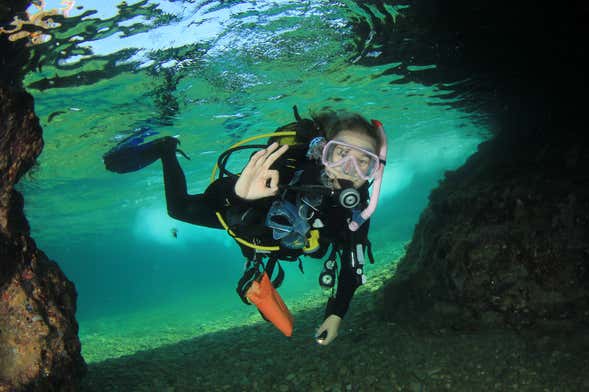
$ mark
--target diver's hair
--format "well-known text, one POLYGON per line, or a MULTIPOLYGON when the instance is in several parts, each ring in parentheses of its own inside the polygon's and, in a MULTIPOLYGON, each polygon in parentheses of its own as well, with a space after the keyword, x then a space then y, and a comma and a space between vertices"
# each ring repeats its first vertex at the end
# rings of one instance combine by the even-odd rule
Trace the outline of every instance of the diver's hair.
POLYGON ((367 135, 374 140, 377 154, 380 150, 382 143, 378 129, 368 120, 359 114, 342 110, 337 110, 328 109, 318 112, 312 112, 311 116, 317 128, 324 136, 328 141, 334 138, 342 131, 347 130, 356 132, 367 135))

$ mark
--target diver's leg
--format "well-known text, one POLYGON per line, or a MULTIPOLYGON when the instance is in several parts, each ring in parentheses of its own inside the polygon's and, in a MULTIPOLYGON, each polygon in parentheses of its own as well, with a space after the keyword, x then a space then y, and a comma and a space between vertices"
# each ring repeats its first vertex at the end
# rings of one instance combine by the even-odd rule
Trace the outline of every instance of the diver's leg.
POLYGON ((175 146, 178 142, 177 139, 167 136, 145 143, 133 144, 126 139, 103 155, 103 159, 106 169, 112 172, 119 173, 127 173, 137 171, 147 166, 160 159, 163 149, 172 144, 175 146))
POLYGON ((189 195, 187 191, 186 178, 176 156, 176 151, 177 139, 169 138, 162 146, 161 158, 163 167, 165 192, 168 214, 173 218, 197 225, 215 228, 222 228, 215 214, 216 207, 210 197, 207 193, 194 195, 189 195))
POLYGON ((162 143, 160 152, 162 161, 166 200, 169 212, 173 215, 172 213, 177 205, 184 203, 184 199, 188 196, 187 191, 186 178, 176 156, 176 148, 178 141, 171 138, 162 143))

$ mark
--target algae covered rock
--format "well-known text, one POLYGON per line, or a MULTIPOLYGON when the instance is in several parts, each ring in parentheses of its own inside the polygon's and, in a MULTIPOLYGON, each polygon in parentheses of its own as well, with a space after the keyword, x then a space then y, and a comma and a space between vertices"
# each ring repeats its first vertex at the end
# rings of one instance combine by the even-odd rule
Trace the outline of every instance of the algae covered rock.
MULTIPOLYGON (((73 284, 64 275, 57 264, 49 260, 43 252, 38 249, 30 235, 29 226, 23 211, 24 201, 21 194, 14 189, 17 182, 34 164, 43 147, 42 132, 38 119, 34 112, 32 96, 22 89, 21 74, 28 57, 24 42, 9 42, 5 36, 0 35, 0 63, 3 67, 0 82, 0 391, 38 390, 49 391, 73 391, 85 369, 85 364, 81 356, 77 322, 75 316, 77 295, 73 284)), ((22 11, 29 2, 13 2, 0 8, 0 20, 5 21, 17 11, 22 11)))
POLYGON ((420 320, 424 323, 466 328, 475 324, 505 324, 518 328, 559 324, 562 328, 582 323, 589 315, 589 186, 589 177, 584 168, 589 166, 589 148, 572 134, 558 134, 546 133, 533 141, 517 139, 517 135, 501 135, 481 145, 478 152, 460 169, 448 173, 438 188, 431 193, 429 205, 422 214, 405 257, 398 266, 398 276, 385 288, 383 310, 386 318, 420 320))

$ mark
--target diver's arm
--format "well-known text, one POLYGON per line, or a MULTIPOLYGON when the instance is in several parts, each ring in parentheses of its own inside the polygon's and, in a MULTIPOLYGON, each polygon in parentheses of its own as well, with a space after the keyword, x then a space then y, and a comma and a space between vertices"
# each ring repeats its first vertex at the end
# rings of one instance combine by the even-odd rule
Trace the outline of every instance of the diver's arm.
MULTIPOLYGON (((326 307, 325 315, 326 319, 329 315, 334 314, 343 318, 348 309, 356 289, 362 284, 362 280, 361 276, 357 274, 352 264, 352 249, 356 249, 358 244, 364 244, 361 249, 362 254, 356 255, 356 259, 363 260, 366 249, 366 244, 369 244, 368 236, 371 220, 369 219, 355 232, 349 232, 350 236, 343 241, 346 244, 340 258, 340 269, 338 277, 338 283, 335 298, 330 298, 326 307)), ((365 262, 360 262, 365 268, 365 262)))
POLYGON ((162 160, 164 176, 165 191, 168 214, 172 217, 179 220, 193 224, 215 228, 222 228, 216 216, 215 212, 222 211, 229 206, 246 202, 235 194, 235 185, 238 178, 230 177, 225 177, 217 180, 208 186, 203 194, 188 195, 187 189, 186 179, 182 169, 177 159, 174 145, 169 148, 165 148, 162 152, 162 160))
POLYGON ((325 312, 325 319, 319 328, 316 333, 316 340, 319 345, 326 345, 330 343, 337 337, 339 328, 342 320, 347 311, 355 290, 360 284, 358 279, 351 266, 349 255, 347 251, 348 256, 342 260, 342 267, 339 274, 338 280, 338 284, 335 298, 330 298, 327 304, 325 312))
POLYGON ((355 291, 361 284, 356 274, 352 269, 349 252, 345 252, 340 263, 341 265, 338 278, 337 290, 334 298, 330 298, 327 304, 325 312, 325 319, 331 315, 336 315, 341 318, 343 318, 347 312, 355 291))
MULTIPOLYGON (((338 283, 335 297, 329 299, 326 307, 324 320, 316 334, 317 343, 323 345, 327 345, 337 337, 339 328, 342 320, 347 312, 356 289, 362 284, 362 278, 357 273, 352 265, 351 252, 352 245, 341 254, 340 265, 341 266, 338 277, 338 283)), ((368 233, 370 221, 367 221, 349 240, 351 245, 357 243, 358 239, 364 239, 359 242, 365 244, 368 233)))
POLYGON ((232 206, 249 204, 253 200, 275 194, 278 189, 278 172, 269 169, 270 165, 286 151, 288 146, 277 149, 279 145, 275 144, 254 154, 244 169, 240 177, 224 177, 216 180, 208 186, 203 194, 188 195, 186 178, 176 156, 176 140, 170 137, 171 141, 163 146, 161 154, 164 176, 165 191, 168 214, 176 219, 193 224, 215 228, 222 228, 215 213, 221 212, 232 206), (244 197, 237 194, 238 190, 245 192, 244 197), (265 183, 270 180, 270 187, 265 183))

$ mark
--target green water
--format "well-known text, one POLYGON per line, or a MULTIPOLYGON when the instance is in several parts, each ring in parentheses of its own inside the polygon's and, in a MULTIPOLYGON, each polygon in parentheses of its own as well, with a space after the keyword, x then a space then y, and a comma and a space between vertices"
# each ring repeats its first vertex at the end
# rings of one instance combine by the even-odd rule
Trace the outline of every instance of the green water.
MULTIPOLYGON (((37 245, 56 261, 75 284, 79 293, 77 313, 85 360, 93 362, 179 341, 214 330, 261 321, 255 308, 242 305, 234 290, 244 262, 236 244, 222 231, 197 227, 173 220, 166 215, 160 162, 135 173, 120 175, 105 171, 101 156, 121 138, 139 126, 148 125, 160 135, 178 135, 190 161, 179 158, 188 178, 189 193, 200 193, 206 188, 217 155, 238 140, 268 131, 293 120, 291 107, 297 104, 302 115, 326 107, 349 109, 384 122, 390 147, 379 208, 373 217, 371 235, 378 262, 368 270, 369 278, 389 270, 401 254, 430 192, 446 171, 459 167, 488 135, 483 114, 460 109, 460 97, 450 98, 451 84, 424 85, 406 80, 394 72, 399 64, 378 54, 383 44, 358 35, 353 26, 360 20, 384 24, 383 9, 396 16, 404 10, 388 4, 380 11, 352 2, 140 2, 130 16, 106 3, 77 2, 84 7, 56 32, 53 40, 37 48, 44 66, 28 73, 24 83, 35 99, 35 109, 43 127, 45 144, 37 169, 19 184, 27 202, 25 207, 37 245), (141 21, 141 26, 124 35, 121 28, 141 21), (96 7, 98 14, 87 13, 96 7)), ((287 275, 281 294, 292 308, 326 301, 317 284, 320 262, 307 259, 303 275, 294 264, 285 266, 287 275)), ((408 70, 417 73, 433 68, 436 64, 421 64, 408 70)))

